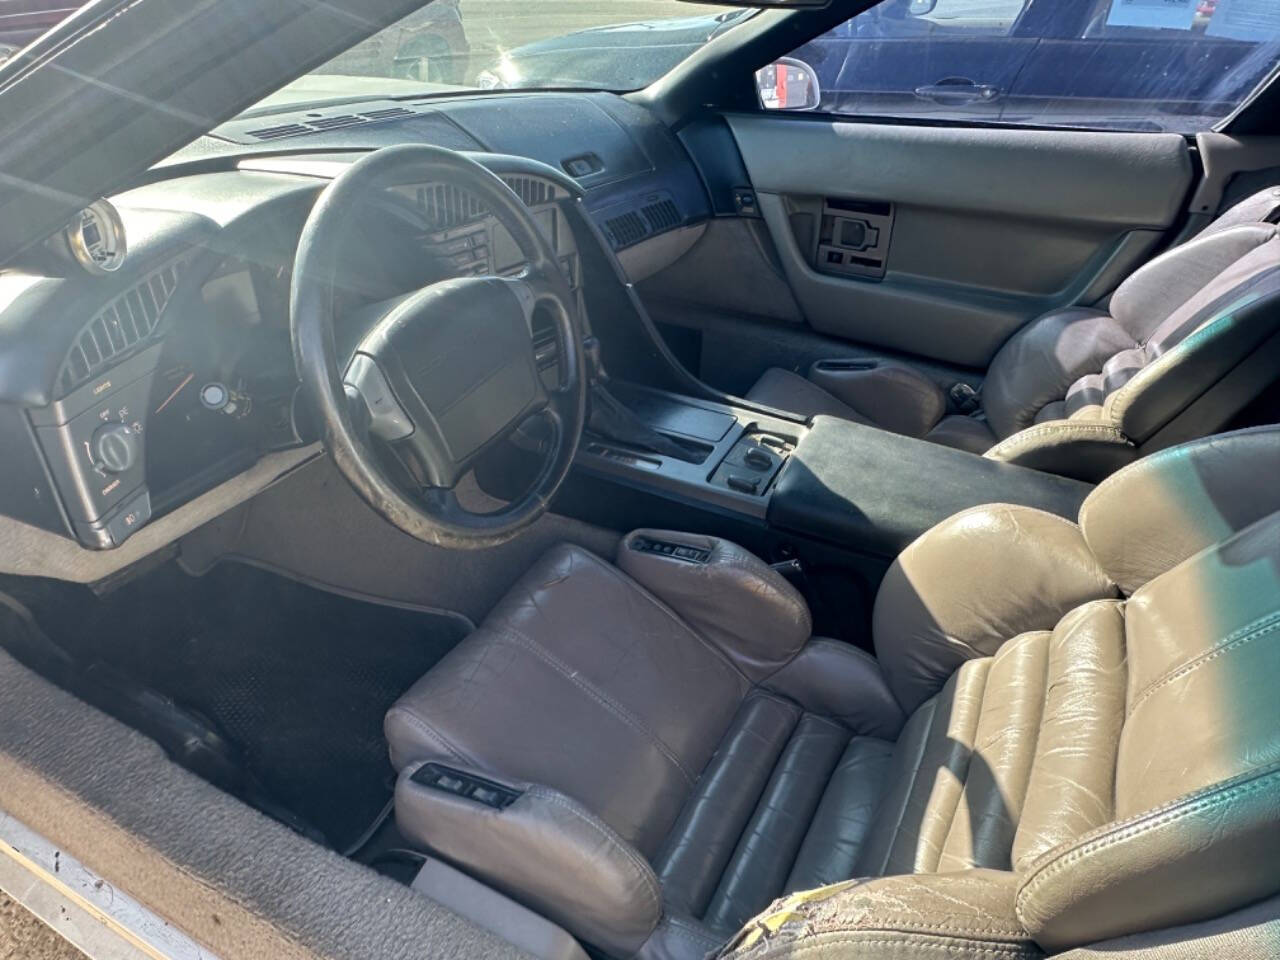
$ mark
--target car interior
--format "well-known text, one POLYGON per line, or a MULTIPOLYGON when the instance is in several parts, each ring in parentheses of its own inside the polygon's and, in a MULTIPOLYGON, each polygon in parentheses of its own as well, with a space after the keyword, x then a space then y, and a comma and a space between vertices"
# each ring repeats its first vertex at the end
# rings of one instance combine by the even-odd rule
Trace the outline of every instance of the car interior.
MULTIPOLYGON (((938 3, 781 1, 740 17, 642 89, 468 89, 328 95, 286 85, 407 14, 420 0, 280 4, 96 0, 0 67, 0 344, 0 835, 15 862, 35 859, 7 833, 11 821, 48 839, 93 880, 75 895, 144 955, 237 957, 525 957, 582 960, 802 957, 1129 960, 1280 956, 1280 130, 1280 21, 1251 0, 1175 3, 1201 42, 1237 13, 1259 35, 1247 94, 1158 127, 1089 123, 1079 97, 1069 117, 875 115, 817 97, 820 68, 798 58, 816 38, 857 35, 858 16, 913 16, 931 43, 955 42, 938 3), (133 928, 101 902, 103 884, 159 919, 133 928)), ((988 5, 1031 17, 1043 0, 988 5)), ((917 99, 959 104, 947 82, 917 99)))

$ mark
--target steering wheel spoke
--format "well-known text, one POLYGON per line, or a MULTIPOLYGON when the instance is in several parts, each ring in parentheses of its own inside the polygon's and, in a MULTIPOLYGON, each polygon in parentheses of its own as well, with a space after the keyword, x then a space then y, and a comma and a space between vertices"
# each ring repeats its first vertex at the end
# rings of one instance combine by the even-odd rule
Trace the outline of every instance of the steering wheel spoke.
POLYGON ((325 438, 340 470, 373 507, 406 532, 429 542, 454 546, 483 546, 510 539, 542 513, 570 467, 582 429, 586 388, 576 303, 549 244, 518 197, 492 173, 464 155, 434 147, 408 146, 383 149, 353 164, 327 188, 313 210, 300 242, 291 303, 295 356, 302 381, 325 426, 325 438), (362 339, 346 353, 335 346, 333 307, 334 266, 340 255, 341 231, 353 206, 389 184, 448 182, 474 195, 511 235, 529 265, 517 278, 469 277, 443 281, 368 309, 362 339), (471 513, 449 492, 489 449, 508 438, 535 415, 551 424, 543 465, 527 493, 504 509, 486 514, 471 513), (401 458, 411 457, 431 488, 426 496, 407 496, 383 471, 369 439, 392 445, 401 458), (554 389, 545 387, 532 344, 536 319, 550 321, 558 340, 559 383, 554 389))

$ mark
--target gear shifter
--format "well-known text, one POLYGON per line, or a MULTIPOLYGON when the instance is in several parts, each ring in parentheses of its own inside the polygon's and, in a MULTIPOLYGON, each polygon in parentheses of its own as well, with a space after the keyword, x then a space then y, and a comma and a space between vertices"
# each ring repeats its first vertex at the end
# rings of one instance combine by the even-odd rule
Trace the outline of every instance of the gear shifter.
POLYGON ((607 390, 608 377, 601 358, 599 340, 594 336, 585 339, 583 344, 589 382, 587 431, 602 440, 610 441, 688 462, 697 463, 701 461, 700 456, 684 448, 673 439, 653 429, 607 390))

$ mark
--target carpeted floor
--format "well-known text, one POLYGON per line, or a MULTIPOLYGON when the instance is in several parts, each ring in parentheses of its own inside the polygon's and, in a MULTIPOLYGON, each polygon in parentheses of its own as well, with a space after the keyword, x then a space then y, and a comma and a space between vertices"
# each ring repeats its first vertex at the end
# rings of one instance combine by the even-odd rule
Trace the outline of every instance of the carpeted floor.
POLYGON ((0 960, 85 960, 84 955, 36 917, 0 891, 0 960))
POLYGON ((461 639, 466 626, 451 618, 346 598, 238 563, 222 563, 203 577, 190 577, 172 562, 100 599, 84 588, 55 582, 27 582, 19 593, 45 632, 83 668, 101 663, 204 721, 231 745, 234 765, 242 767, 270 813, 272 803, 323 835, 334 849, 344 850, 365 831, 390 799, 393 780, 382 732, 382 717, 392 702, 461 639))

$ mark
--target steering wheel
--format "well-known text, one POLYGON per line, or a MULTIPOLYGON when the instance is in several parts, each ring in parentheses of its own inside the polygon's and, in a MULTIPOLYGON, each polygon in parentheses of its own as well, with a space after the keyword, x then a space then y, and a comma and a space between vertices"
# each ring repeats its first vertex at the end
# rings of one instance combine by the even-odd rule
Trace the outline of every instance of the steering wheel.
POLYGON ((371 507, 403 532, 428 543, 455 548, 486 547, 510 540, 544 513, 569 471, 582 432, 587 388, 577 304, 551 246, 518 196, 490 170, 458 152, 430 146, 406 145, 381 149, 358 160, 331 182, 315 203, 300 238, 291 285, 291 334, 297 373, 321 424, 325 445, 340 471, 371 507), (344 318, 344 323, 365 321, 354 351, 340 350, 334 328, 337 276, 348 228, 362 207, 378 200, 390 186, 448 183, 475 198, 508 231, 527 265, 514 278, 468 277, 438 282, 344 318), (526 494, 492 513, 473 512, 460 502, 455 489, 481 455, 535 417, 545 423, 541 465, 526 494), (531 328, 535 314, 551 319, 559 343, 557 383, 545 387, 534 353, 531 328), (419 481, 418 490, 390 477, 375 446, 389 447, 419 481))

